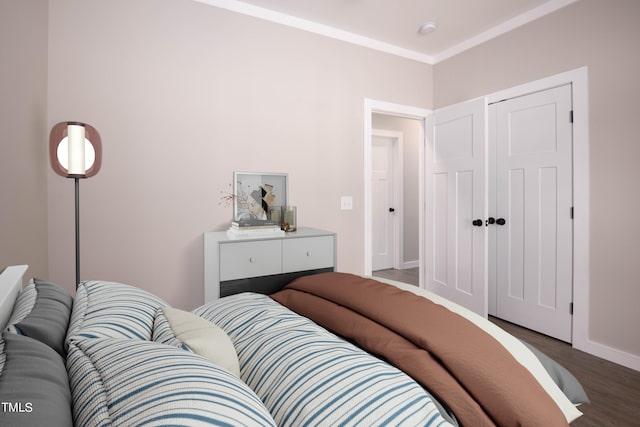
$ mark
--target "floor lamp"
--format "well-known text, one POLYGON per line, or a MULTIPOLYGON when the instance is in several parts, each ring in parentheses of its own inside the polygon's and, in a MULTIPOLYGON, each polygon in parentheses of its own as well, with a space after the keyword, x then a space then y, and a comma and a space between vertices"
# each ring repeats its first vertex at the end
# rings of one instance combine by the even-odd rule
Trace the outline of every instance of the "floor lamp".
POLYGON ((75 182, 75 252, 76 274, 76 288, 80 281, 80 238, 79 215, 79 180, 96 175, 100 171, 102 155, 102 146, 100 136, 96 129, 90 125, 79 122, 69 122, 65 121, 57 124, 51 129, 49 143, 49 156, 52 169, 59 175, 66 178, 73 178, 75 182))

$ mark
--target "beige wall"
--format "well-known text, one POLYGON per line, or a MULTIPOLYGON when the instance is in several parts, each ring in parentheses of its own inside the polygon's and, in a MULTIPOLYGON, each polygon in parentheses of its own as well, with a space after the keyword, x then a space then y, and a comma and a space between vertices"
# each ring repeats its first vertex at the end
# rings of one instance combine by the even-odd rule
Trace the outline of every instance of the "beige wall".
POLYGON ((403 218, 403 258, 400 262, 407 263, 417 263, 419 259, 419 156, 421 129, 421 121, 391 115, 379 114, 372 114, 372 128, 377 129, 388 130, 401 132, 403 140, 403 206, 402 212, 403 218))
POLYGON ((48 274, 47 255, 47 198, 46 191, 47 145, 48 136, 46 120, 47 48, 48 1, 44 0, 0 1, 0 127, 2 134, 0 138, 0 270, 9 265, 26 264, 30 266, 28 275, 46 278, 48 274))
MULTIPOLYGON (((234 171, 288 172, 291 203, 298 206, 298 225, 329 229, 338 233, 338 270, 363 273, 363 104, 365 97, 428 109, 432 95, 430 66, 241 15, 188 0, 50 0, 48 126, 63 120, 87 121, 100 131, 105 149, 101 173, 81 183, 82 279, 104 279, 134 284, 156 293, 178 307, 193 308, 203 303, 203 231, 227 229, 233 210, 219 204, 221 192, 228 190, 234 171), (354 196, 354 210, 339 210, 342 195, 354 196), (70 64, 68 58, 82 58, 70 64)), ((73 281, 73 184, 48 171, 50 278, 71 288, 73 281)))
POLYGON ((441 107, 582 66, 588 66, 589 83, 590 181, 591 188, 590 201, 590 314, 589 333, 592 340, 635 355, 640 355, 640 312, 637 305, 640 300, 640 258, 637 246, 640 239, 640 224, 637 219, 640 203, 639 181, 640 136, 640 86, 638 79, 640 56, 637 44, 640 39, 640 27, 637 22, 640 15, 640 3, 636 0, 582 0, 557 12, 436 65, 434 69, 434 106, 441 107))

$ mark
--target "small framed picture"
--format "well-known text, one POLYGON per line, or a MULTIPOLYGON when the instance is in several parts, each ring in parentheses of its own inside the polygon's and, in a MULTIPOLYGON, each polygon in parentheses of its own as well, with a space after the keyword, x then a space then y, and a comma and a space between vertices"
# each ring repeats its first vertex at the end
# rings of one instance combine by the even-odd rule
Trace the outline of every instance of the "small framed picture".
POLYGON ((269 215, 270 208, 287 205, 288 177, 286 173, 266 173, 234 172, 233 191, 234 196, 233 213, 233 221, 237 223, 241 226, 251 226, 268 225, 273 222, 269 215))

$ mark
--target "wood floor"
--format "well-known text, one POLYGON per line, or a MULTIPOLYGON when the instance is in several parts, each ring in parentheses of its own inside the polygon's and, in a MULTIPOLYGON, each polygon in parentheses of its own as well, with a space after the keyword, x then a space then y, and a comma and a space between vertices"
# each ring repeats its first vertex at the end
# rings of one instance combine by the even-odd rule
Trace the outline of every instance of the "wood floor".
POLYGON ((398 281, 418 286, 419 282, 419 272, 418 268, 412 268, 410 269, 397 270, 391 269, 374 271, 372 276, 375 276, 398 281))
MULTIPOLYGON (((573 374, 581 383, 591 401, 590 405, 582 405, 579 409, 585 414, 570 425, 574 427, 640 427, 640 372, 616 364, 574 349, 568 344, 547 336, 493 317, 488 319, 515 336, 533 345, 561 364, 573 374)), ((376 271, 372 275, 418 285, 418 273, 416 268, 408 270, 388 270, 376 271)))

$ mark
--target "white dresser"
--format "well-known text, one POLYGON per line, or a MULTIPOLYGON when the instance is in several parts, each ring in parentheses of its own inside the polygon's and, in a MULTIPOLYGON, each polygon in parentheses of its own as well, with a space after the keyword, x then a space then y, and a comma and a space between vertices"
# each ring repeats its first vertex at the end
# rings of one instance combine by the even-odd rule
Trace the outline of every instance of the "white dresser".
POLYGON ((204 289, 205 303, 222 297, 240 292, 251 291, 265 293, 270 293, 279 289, 285 284, 297 277, 313 272, 334 271, 336 264, 336 233, 317 229, 300 227, 297 231, 271 237, 230 237, 225 231, 217 232, 205 232, 204 237, 204 289))

